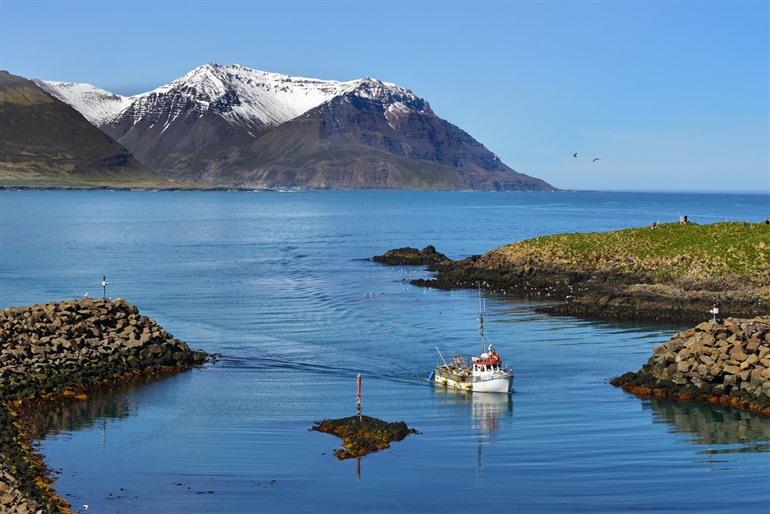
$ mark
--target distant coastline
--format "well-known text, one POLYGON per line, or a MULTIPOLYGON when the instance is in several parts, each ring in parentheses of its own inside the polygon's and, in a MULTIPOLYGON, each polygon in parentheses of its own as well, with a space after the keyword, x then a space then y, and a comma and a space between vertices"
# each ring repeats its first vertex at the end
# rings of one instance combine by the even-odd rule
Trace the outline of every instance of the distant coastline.
POLYGON ((427 265, 435 274, 433 278, 411 280, 413 285, 443 289, 477 288, 540 298, 553 303, 538 309, 543 312, 587 318, 679 322, 703 321, 714 304, 720 306, 724 315, 746 317, 764 315, 770 310, 770 223, 723 222, 705 225, 672 223, 601 233, 554 234, 518 242, 460 260, 420 259, 424 252, 408 248, 397 249, 372 259, 389 264, 427 265))

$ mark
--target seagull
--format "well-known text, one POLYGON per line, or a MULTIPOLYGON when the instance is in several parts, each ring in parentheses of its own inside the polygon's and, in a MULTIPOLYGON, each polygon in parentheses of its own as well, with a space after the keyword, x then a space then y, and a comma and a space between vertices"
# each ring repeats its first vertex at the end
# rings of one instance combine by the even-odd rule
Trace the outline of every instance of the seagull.
POLYGON ((595 162, 601 160, 597 157, 593 159, 592 162, 595 162))
POLYGON ((574 153, 573 153, 572 157, 575 158, 579 157, 578 156, 578 153, 576 152, 574 153))

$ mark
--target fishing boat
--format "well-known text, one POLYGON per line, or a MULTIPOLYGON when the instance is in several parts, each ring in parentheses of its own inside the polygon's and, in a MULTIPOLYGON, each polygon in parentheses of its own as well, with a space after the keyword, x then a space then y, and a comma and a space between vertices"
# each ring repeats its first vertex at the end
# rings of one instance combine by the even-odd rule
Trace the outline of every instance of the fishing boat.
POLYGON ((505 367, 500 355, 486 337, 484 323, 484 303, 479 292, 480 296, 479 323, 479 332, 481 340, 481 350, 479 356, 471 356, 466 359, 461 355, 455 355, 447 363, 437 346, 437 351, 441 360, 431 375, 435 384, 457 389, 474 392, 510 393, 513 379, 513 371, 505 367))

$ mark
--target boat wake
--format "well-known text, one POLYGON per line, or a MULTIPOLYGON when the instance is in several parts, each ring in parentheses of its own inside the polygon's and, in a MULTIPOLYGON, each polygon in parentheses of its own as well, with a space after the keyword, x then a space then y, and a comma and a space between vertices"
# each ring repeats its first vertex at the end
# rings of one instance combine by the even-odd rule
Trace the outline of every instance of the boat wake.
POLYGON ((255 370, 278 369, 299 371, 316 374, 349 377, 355 377, 360 373, 366 377, 394 382, 424 386, 431 385, 427 378, 412 374, 393 374, 374 371, 363 368, 352 368, 319 364, 268 357, 248 358, 224 355, 220 355, 219 363, 226 367, 248 370, 255 370))

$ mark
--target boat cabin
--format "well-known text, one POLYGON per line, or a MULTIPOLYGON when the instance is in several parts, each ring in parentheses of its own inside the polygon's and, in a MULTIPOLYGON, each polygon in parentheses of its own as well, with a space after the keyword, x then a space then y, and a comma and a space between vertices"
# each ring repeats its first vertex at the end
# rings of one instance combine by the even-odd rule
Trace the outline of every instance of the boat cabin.
POLYGON ((478 372, 487 372, 500 371, 503 369, 500 363, 495 364, 489 363, 473 363, 473 371, 478 372))

